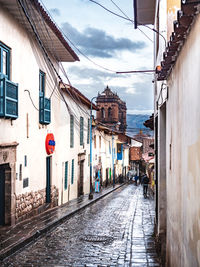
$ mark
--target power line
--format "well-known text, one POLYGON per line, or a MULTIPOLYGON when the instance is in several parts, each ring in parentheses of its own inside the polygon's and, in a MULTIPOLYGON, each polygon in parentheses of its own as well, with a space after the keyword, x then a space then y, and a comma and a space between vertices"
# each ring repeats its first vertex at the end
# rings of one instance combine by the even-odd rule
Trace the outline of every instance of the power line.
MULTIPOLYGON (((55 75, 56 72, 56 74, 59 79, 63 84, 65 87, 65 85, 62 80, 60 76, 54 66, 46 51, 38 34, 36 28, 33 24, 27 11, 25 7, 22 3, 21 0, 18 0, 18 2, 22 9, 24 13, 24 14, 28 21, 35 35, 40 47, 41 47, 43 52, 44 52, 45 58, 45 62, 47 58, 47 62, 45 63, 49 64, 51 69, 53 69, 55 75)), ((66 101, 64 95, 63 97, 63 93, 59 90, 59 92, 67 108, 69 113, 72 114, 73 114, 73 113, 66 101)), ((77 121, 76 114, 74 114, 74 117, 76 118, 75 122, 75 126, 80 125, 77 121)), ((31 98, 32 103, 37 110, 38 110, 35 106, 29 93, 30 100, 31 98)), ((52 97, 53 93, 53 91, 51 95, 52 97)), ((75 130, 77 128, 76 126, 75 130)))
MULTIPOLYGON (((112 0, 110 0, 119 10, 128 20, 134 24, 134 21, 130 19, 126 13, 112 0)), ((154 42, 146 35, 148 34, 145 34, 139 27, 138 30, 142 33, 152 42, 154 42)))
POLYGON ((89 0, 89 1, 94 3, 98 5, 110 13, 123 19, 130 21, 131 20, 126 17, 120 15, 112 11, 101 4, 93 0, 89 0))

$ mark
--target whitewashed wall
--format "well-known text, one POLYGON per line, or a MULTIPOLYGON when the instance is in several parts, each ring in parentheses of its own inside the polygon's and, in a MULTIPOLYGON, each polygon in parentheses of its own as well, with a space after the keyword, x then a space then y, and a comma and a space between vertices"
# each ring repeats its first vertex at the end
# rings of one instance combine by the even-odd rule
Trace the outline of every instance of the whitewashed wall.
POLYGON ((169 98, 167 104, 167 198, 167 263, 171 266, 179 266, 183 267, 190 266, 200 266, 200 203, 199 199, 200 193, 200 126, 200 111, 199 107, 200 91, 200 80, 199 76, 200 70, 200 52, 199 48, 200 40, 200 16, 198 15, 195 23, 180 53, 177 61, 168 81, 169 89, 169 98))
MULTIPOLYGON (((42 53, 37 44, 17 22, 14 18, 5 12, 5 10, 0 9, 0 40, 6 45, 11 48, 11 81, 19 84, 19 115, 18 119, 12 121, 7 119, 0 119, 0 143, 18 142, 16 169, 17 174, 16 187, 16 195, 30 191, 37 191, 46 187, 46 159, 47 155, 45 149, 45 140, 47 133, 53 133, 55 138, 56 144, 55 151, 52 157, 52 179, 51 184, 56 186, 59 190, 59 205, 61 202, 61 194, 63 191, 63 201, 77 197, 78 154, 85 151, 84 188, 86 194, 89 190, 89 177, 85 174, 89 173, 87 164, 89 145, 87 145, 87 131, 85 131, 84 138, 84 148, 80 144, 79 129, 75 130, 74 149, 70 148, 70 124, 69 113, 57 90, 53 94, 51 100, 51 123, 46 126, 39 124, 39 113, 32 104, 27 92, 23 91, 29 89, 33 101, 36 107, 39 108, 39 70, 46 72, 46 91, 45 95, 48 99, 54 89, 54 78, 44 60, 42 53), (68 190, 64 192, 64 170, 63 163, 69 160, 68 181, 70 185, 71 177, 71 161, 73 158, 75 162, 74 184, 70 186, 70 195, 68 198, 68 190), (23 178, 29 177, 29 187, 23 189, 23 178), (19 180, 19 167, 22 163, 22 181, 19 180), (24 166, 24 156, 27 155, 27 167, 24 166), (27 115, 29 120, 28 126, 29 134, 27 139, 27 115)), ((85 129, 87 127, 87 119, 90 116, 80 112, 76 105, 73 105, 74 112, 79 117, 84 116, 85 129)), ((73 102, 70 98, 66 96, 68 103, 72 106, 73 102)), ((57 68, 57 62, 52 60, 57 68)), ((89 109, 83 106, 85 110, 89 109)))

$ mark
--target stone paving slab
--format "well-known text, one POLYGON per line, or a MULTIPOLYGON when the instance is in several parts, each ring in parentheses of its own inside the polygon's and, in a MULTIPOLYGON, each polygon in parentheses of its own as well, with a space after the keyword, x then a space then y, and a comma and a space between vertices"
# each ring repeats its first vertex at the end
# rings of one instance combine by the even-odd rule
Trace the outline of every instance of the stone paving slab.
POLYGON ((77 212, 85 208, 99 200, 105 196, 116 190, 126 184, 124 183, 122 184, 116 184, 114 188, 111 186, 102 190, 98 193, 93 193, 93 199, 89 200, 87 194, 71 201, 61 206, 56 207, 46 211, 38 215, 26 220, 19 223, 13 226, 6 226, 0 227, 0 260, 2 260, 15 252, 35 239, 49 231, 51 229, 62 223, 65 220, 70 217, 77 212))
POLYGON ((0 263, 1 267, 26 267, 30 266, 40 267, 67 266, 78 267, 82 266, 87 267, 101 267, 105 266, 109 267, 113 266, 118 267, 142 266, 153 267, 160 266, 160 261, 156 253, 153 229, 155 212, 154 201, 150 199, 144 199, 141 186, 136 187, 132 184, 121 188, 99 201, 95 205, 91 205, 75 214, 53 229, 16 253, 0 263), (146 227, 147 223, 149 227, 146 227))

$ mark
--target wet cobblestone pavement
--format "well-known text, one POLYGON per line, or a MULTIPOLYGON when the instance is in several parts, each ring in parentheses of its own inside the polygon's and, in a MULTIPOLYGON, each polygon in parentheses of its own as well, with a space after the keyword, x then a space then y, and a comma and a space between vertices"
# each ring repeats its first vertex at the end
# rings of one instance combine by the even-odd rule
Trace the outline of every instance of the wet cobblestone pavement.
POLYGON ((115 266, 128 266, 141 267, 146 266, 153 267, 160 266, 158 258, 155 249, 153 234, 154 224, 154 213, 153 200, 143 198, 142 187, 135 187, 132 183, 119 189, 83 210, 79 211, 70 218, 56 228, 49 232, 34 243, 24 248, 0 263, 1 266, 72 266, 76 267, 115 266))

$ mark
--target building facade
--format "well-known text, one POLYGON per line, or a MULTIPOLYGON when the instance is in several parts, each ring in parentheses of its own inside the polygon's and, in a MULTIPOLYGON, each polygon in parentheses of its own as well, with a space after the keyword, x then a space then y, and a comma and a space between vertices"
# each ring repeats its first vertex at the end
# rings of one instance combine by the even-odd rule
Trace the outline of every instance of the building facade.
MULTIPOLYGON (((161 252, 166 261, 166 266, 176 266, 180 267, 193 266, 200 266, 200 236, 199 217, 200 205, 199 200, 200 184, 199 177, 200 173, 199 144, 200 137, 199 128, 200 113, 198 108, 199 104, 199 71, 200 67, 199 58, 200 54, 199 50, 200 34, 200 1, 160 0, 162 1, 153 1, 156 3, 153 17, 151 22, 159 34, 155 34, 155 70, 156 68, 154 95, 155 99, 154 122, 155 120, 155 146, 156 156, 155 163, 156 167, 155 172, 157 182, 156 199, 156 224, 157 234, 161 242, 161 252)), ((140 23, 144 23, 141 17, 140 23)), ((142 18, 146 19, 144 13, 142 18)))
POLYGON ((9 1, 0 1, 0 23, 4 26, 0 28, 0 148, 0 225, 16 223, 45 210, 50 207, 65 203, 69 200, 89 191, 89 169, 87 161, 89 150, 89 127, 90 101, 77 90, 62 83, 58 75, 60 62, 71 62, 79 60, 62 35, 38 1, 32 1, 20 2, 22 6, 13 1, 11 6, 9 1), (48 30, 48 37, 43 33, 48 30))
POLYGON ((105 90, 100 94, 98 96, 96 102, 98 110, 97 111, 97 121, 107 125, 107 126, 112 127, 121 131, 125 133, 126 131, 126 103, 121 100, 117 94, 112 92, 110 88, 107 86, 105 90), (118 125, 118 126, 115 125, 119 124, 118 125))

